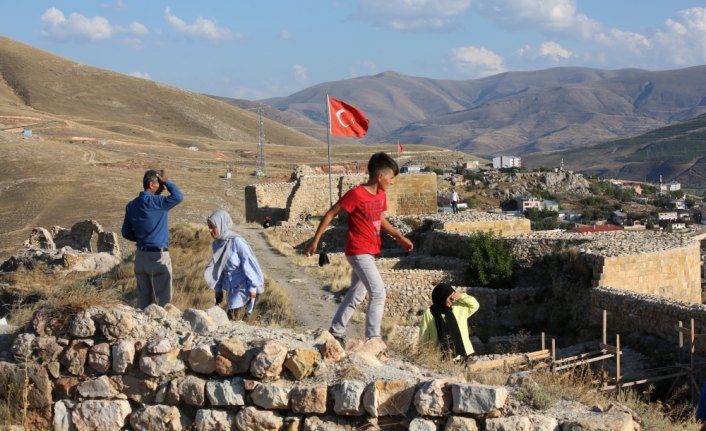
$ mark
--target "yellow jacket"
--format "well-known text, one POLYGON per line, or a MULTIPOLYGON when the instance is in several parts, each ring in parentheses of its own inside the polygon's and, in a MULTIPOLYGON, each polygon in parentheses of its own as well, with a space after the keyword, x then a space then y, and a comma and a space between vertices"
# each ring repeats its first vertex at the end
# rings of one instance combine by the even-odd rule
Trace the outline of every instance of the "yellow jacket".
MULTIPOLYGON (((471 355, 474 351, 471 343, 467 319, 477 311, 480 306, 477 300, 472 296, 465 293, 452 305, 452 313, 459 325, 459 329, 467 354, 471 355)), ((440 347, 440 343, 434 319, 430 309, 427 309, 424 314, 420 323, 419 342, 420 346, 432 345, 440 347)))

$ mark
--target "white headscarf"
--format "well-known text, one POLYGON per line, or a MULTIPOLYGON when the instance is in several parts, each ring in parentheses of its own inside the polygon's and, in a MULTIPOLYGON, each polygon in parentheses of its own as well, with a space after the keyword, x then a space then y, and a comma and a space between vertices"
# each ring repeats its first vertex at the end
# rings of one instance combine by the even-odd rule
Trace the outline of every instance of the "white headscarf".
POLYGON ((228 212, 221 210, 217 210, 206 219, 217 228, 217 236, 214 241, 216 248, 213 253, 213 257, 209 263, 204 273, 205 279, 210 288, 214 289, 222 273, 226 263, 230 259, 231 249, 230 242, 238 236, 235 232, 231 230, 233 222, 228 212))

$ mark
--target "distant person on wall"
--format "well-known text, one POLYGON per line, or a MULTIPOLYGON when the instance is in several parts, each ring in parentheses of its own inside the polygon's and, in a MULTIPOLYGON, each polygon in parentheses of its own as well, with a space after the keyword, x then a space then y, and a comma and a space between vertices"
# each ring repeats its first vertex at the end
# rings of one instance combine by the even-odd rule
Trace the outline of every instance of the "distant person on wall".
POLYGON ((454 188, 450 196, 450 199, 452 210, 454 214, 459 212, 458 209, 458 205, 460 198, 458 194, 454 188))
POLYGON ((452 286, 446 283, 440 283, 432 290, 432 306, 424 312, 420 325, 419 337, 420 347, 431 346, 440 348, 448 357, 458 359, 466 359, 474 353, 470 337, 467 319, 479 309, 479 303, 473 296, 456 291, 452 286))
POLYGON ((397 231, 383 216, 383 212, 387 210, 386 197, 386 190, 394 184, 394 178, 400 172, 397 163, 386 153, 380 152, 373 155, 368 162, 369 177, 367 182, 350 190, 335 204, 327 212, 322 219, 310 244, 306 250, 307 257, 315 254, 321 237, 334 218, 343 210, 348 214, 348 233, 345 250, 346 257, 352 268, 352 272, 350 288, 334 316, 329 331, 343 346, 347 325, 357 307, 365 298, 367 293, 369 300, 366 316, 365 335, 368 339, 381 337, 381 324, 386 297, 385 287, 375 263, 375 257, 380 254, 381 242, 380 230, 393 237, 405 251, 410 251, 414 248, 412 242, 397 231))
POLYGON ((168 211, 183 201, 183 195, 179 188, 165 176, 163 171, 149 170, 143 176, 143 191, 133 200, 126 205, 125 216, 121 232, 123 237, 130 241, 136 242, 136 249, 134 268, 137 284, 138 304, 140 308, 144 308, 153 303, 164 306, 171 302, 172 296, 172 269, 170 256, 168 250, 168 211), (165 196, 160 195, 166 187, 170 195, 165 196))
POLYGON ((214 239, 212 244, 213 256, 204 273, 205 279, 210 288, 214 290, 216 304, 220 304, 223 300, 224 292, 228 293, 227 311, 228 317, 232 320, 240 320, 247 314, 252 314, 257 294, 264 291, 264 277, 260 266, 251 248, 245 240, 231 229, 233 224, 230 214, 223 210, 218 210, 207 218, 208 231, 214 239))

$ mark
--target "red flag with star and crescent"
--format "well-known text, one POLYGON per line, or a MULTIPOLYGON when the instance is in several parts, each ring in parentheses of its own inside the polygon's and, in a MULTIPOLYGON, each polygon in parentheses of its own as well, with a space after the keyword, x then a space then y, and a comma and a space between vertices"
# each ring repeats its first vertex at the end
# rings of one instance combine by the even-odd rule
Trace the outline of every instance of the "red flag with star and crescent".
POLYGON ((328 96, 329 110, 329 115, 330 133, 334 136, 357 137, 364 137, 368 131, 369 121, 362 111, 354 106, 328 96))

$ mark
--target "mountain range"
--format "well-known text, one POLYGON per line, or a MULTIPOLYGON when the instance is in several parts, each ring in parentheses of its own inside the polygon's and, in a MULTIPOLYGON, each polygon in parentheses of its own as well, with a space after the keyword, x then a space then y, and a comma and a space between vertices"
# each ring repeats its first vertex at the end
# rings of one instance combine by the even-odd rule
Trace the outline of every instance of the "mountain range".
POLYGON ((529 72, 509 72, 485 78, 465 81, 438 80, 407 76, 392 72, 316 85, 286 97, 269 99, 261 101, 287 113, 325 125, 325 94, 347 101, 362 109, 372 121, 367 142, 396 142, 424 144, 456 149, 487 158, 499 155, 523 155, 535 152, 574 148, 636 135, 694 117, 706 111, 706 65, 684 69, 652 72, 638 69, 600 70, 585 68, 558 68, 529 72))

